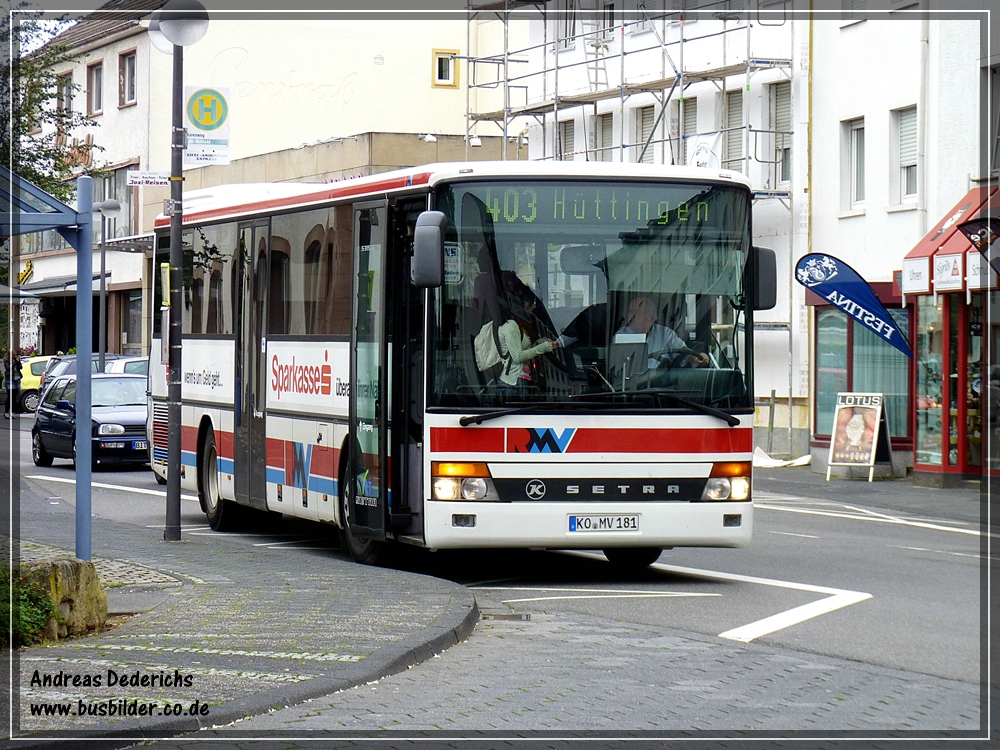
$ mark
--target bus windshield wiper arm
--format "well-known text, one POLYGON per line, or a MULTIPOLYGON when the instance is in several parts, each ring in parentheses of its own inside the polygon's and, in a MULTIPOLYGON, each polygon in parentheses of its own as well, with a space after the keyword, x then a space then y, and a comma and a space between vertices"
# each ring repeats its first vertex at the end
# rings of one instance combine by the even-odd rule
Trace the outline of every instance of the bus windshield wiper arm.
POLYGON ((520 414, 544 407, 555 409, 570 407, 577 408, 591 406, 604 406, 603 402, 591 401, 542 401, 520 406, 513 406, 507 409, 497 409, 479 414, 472 414, 459 418, 458 423, 463 427, 467 427, 471 424, 480 424, 499 417, 505 417, 511 414, 520 414))
POLYGON ((724 421, 732 428, 740 423, 738 418, 719 409, 680 397, 673 390, 649 388, 630 391, 618 391, 594 394, 588 394, 587 398, 619 398, 623 396, 666 396, 678 404, 707 415, 715 417, 724 421))
POLYGON ((523 406, 513 407, 504 409, 500 409, 476 415, 470 415, 464 416, 459 419, 460 426, 467 426, 471 424, 481 424, 486 421, 505 416, 528 412, 547 404, 536 403, 523 406))

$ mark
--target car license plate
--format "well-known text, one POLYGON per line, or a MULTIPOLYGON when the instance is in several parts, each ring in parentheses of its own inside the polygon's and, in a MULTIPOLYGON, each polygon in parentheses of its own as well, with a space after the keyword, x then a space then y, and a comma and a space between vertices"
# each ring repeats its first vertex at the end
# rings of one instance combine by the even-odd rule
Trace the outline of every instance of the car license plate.
POLYGON ((147 450, 147 441, 143 440, 144 441, 134 441, 133 446, 133 450, 147 450))
POLYGON ((616 514, 588 514, 586 515, 569 515, 569 532, 639 531, 639 514, 630 515, 616 514))

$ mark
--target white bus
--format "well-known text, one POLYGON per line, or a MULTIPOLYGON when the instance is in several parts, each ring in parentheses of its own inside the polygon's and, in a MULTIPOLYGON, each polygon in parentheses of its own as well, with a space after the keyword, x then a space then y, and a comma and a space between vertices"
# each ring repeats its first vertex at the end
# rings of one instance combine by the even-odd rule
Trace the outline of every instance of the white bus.
MULTIPOLYGON (((507 161, 437 164, 326 184, 233 185, 190 192, 184 200, 181 486, 197 494, 211 526, 220 532, 261 513, 280 513, 335 525, 352 558, 371 564, 391 542, 435 548, 601 549, 612 563, 642 566, 674 546, 744 547, 752 536, 753 312, 775 304, 774 254, 751 246, 751 190, 743 175, 722 170, 605 163, 507 161)), ((167 376, 156 326, 152 350, 150 443, 154 470, 163 482, 167 468, 167 376)), ((156 265, 169 255, 169 218, 156 220, 156 265)))

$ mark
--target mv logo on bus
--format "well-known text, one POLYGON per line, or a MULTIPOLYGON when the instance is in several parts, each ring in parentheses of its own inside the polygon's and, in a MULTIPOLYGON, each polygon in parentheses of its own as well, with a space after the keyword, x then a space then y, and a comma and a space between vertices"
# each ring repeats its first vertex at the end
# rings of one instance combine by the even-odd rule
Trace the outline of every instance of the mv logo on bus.
POLYGON ((286 484, 295 487, 307 489, 310 472, 313 445, 296 442, 286 442, 286 484))
MULTIPOLYGON (((523 441, 519 445, 516 436, 513 441, 513 452, 519 453, 523 452, 534 453, 565 453, 575 433, 575 428, 567 428, 561 431, 550 428, 537 429, 533 428, 528 428, 523 431, 524 435, 523 441)), ((510 430, 515 435, 522 431, 510 430)))

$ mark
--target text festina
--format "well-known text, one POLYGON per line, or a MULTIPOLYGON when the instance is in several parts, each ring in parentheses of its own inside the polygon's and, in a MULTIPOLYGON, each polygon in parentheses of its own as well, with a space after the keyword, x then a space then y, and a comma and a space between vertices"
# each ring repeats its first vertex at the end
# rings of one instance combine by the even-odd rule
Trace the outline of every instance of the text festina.
POLYGON ((825 299, 844 310, 875 332, 884 336, 887 340, 891 340, 896 330, 895 327, 841 293, 833 290, 825 299))

